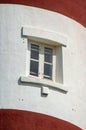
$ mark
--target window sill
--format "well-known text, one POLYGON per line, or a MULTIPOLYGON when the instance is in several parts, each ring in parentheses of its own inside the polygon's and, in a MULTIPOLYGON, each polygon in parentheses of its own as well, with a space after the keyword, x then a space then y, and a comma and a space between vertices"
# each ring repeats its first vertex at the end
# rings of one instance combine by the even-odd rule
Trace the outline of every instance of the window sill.
POLYGON ((36 78, 30 76, 26 77, 27 76, 21 76, 20 80, 22 81, 20 82, 27 83, 36 84, 40 85, 54 89, 64 93, 67 93, 68 91, 66 87, 62 84, 55 82, 44 79, 36 78))

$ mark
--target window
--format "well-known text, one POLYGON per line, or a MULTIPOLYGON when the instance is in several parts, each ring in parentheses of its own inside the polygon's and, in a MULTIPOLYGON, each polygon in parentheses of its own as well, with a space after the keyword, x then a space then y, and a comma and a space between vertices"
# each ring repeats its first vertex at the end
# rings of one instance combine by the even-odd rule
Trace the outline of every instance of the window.
POLYGON ((52 70, 53 66, 52 61, 53 53, 53 49, 45 47, 44 50, 44 78, 51 79, 52 79, 52 70))
POLYGON ((39 85, 41 86, 43 90, 42 89, 42 94, 48 94, 49 92, 48 87, 54 88, 58 90, 59 91, 66 93, 68 91, 64 85, 63 84, 63 73, 62 64, 63 66, 62 59, 62 47, 60 46, 56 46, 56 45, 52 43, 53 44, 44 43, 40 41, 35 42, 37 41, 36 40, 32 41, 34 40, 28 40, 27 58, 26 71, 26 76, 21 76, 21 82, 26 83, 26 82, 29 83, 39 85))
POLYGON ((30 52, 30 64, 29 68, 30 72, 29 73, 30 75, 46 79, 53 80, 54 80, 55 76, 54 71, 55 73, 55 62, 56 64, 55 60, 55 56, 56 58, 55 53, 55 48, 54 46, 46 45, 48 44, 39 43, 32 41, 29 42, 30 52))
POLYGON ((31 50, 30 63, 30 75, 38 76, 38 72, 39 64, 39 46, 34 44, 31 44, 31 50))
POLYGON ((68 90, 67 89, 64 85, 63 82, 63 70, 64 62, 63 64, 64 54, 64 47, 66 47, 67 43, 67 37, 62 34, 61 33, 48 30, 47 30, 43 28, 33 27, 29 26, 27 27, 25 26, 21 29, 24 42, 25 43, 28 45, 28 49, 26 51, 26 67, 25 75, 22 75, 20 78, 21 82, 26 83, 31 83, 34 87, 35 83, 36 85, 40 85, 41 88, 43 88, 42 93, 44 94, 48 94, 48 87, 53 89, 54 88, 62 92, 67 93, 68 90))

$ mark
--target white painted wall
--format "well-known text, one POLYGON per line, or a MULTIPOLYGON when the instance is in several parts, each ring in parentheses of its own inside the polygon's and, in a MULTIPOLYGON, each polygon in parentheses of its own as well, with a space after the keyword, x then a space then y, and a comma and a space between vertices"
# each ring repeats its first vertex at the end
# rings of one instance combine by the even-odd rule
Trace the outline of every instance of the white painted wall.
POLYGON ((60 14, 41 9, 26 6, 16 5, 0 4, 0 108, 5 108, 29 110, 46 114, 54 116, 68 121, 80 127, 85 130, 86 128, 86 90, 85 92, 86 86, 86 42, 86 30, 83 26, 72 20, 60 14), (59 33, 59 34, 64 35, 67 37, 67 47, 63 49, 63 73, 64 83, 67 87, 68 89, 68 93, 66 94, 60 92, 56 90, 50 88, 48 97, 42 97, 41 94, 41 90, 40 86, 20 82, 20 76, 24 75, 26 74, 26 70, 27 44, 27 38, 22 37, 21 34, 21 28, 24 26, 31 26, 39 28, 42 30, 44 29, 59 33))

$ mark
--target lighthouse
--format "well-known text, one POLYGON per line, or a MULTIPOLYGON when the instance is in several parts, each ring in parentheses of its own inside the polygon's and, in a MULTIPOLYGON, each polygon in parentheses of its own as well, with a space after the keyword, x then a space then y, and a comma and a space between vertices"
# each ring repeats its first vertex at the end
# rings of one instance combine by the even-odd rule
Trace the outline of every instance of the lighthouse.
POLYGON ((1 0, 0 3, 0 130, 56 130, 86 130, 86 67, 86 16, 85 18, 86 10, 86 0, 65 0, 27 0, 1 0))

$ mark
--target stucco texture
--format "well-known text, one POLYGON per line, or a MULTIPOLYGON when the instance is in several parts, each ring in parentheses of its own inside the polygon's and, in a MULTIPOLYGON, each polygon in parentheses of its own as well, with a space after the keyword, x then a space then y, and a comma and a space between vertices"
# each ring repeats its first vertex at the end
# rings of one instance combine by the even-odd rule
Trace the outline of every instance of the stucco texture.
POLYGON ((46 9, 61 13, 62 14, 63 14, 75 20, 80 23, 84 26, 86 27, 86 16, 85 18, 86 12, 86 0, 64 0, 66 1, 62 0, 45 0, 47 1, 41 0, 0 0, 0 3, 5 3, 9 4, 7 3, 14 4, 21 4, 26 5, 33 6, 46 9))

